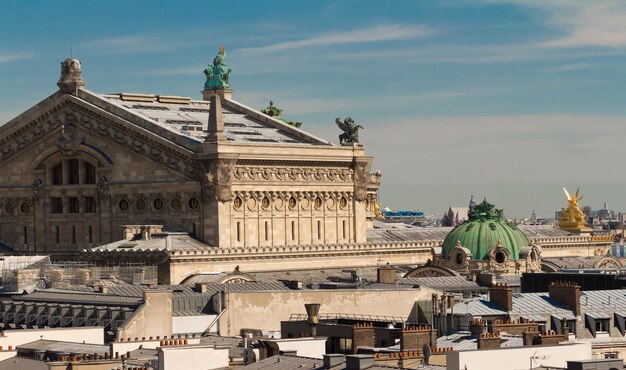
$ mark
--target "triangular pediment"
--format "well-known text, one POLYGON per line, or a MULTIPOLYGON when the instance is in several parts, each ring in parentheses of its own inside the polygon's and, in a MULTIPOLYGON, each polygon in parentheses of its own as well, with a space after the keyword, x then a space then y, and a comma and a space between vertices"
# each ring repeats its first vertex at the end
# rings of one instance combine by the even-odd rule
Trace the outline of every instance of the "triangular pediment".
POLYGON ((71 94, 55 93, 0 128, 0 163, 6 161, 40 141, 55 135, 61 137, 66 127, 74 127, 93 136, 112 141, 135 153, 158 163, 172 170, 191 178, 197 177, 199 172, 198 163, 194 158, 194 143, 186 143, 181 146, 179 136, 174 133, 162 133, 158 127, 150 127, 149 121, 142 126, 133 121, 133 116, 122 117, 99 107, 71 94))

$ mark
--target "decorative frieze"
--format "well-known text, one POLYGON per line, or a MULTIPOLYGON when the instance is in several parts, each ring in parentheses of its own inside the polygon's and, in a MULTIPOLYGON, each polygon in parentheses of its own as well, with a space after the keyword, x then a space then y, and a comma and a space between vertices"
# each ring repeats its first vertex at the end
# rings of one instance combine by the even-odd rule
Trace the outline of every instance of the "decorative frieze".
POLYGON ((238 211, 250 211, 254 210, 267 211, 275 210, 278 211, 287 211, 310 210, 316 211, 331 210, 348 210, 352 196, 352 192, 327 192, 305 191, 273 191, 267 192, 245 191, 236 191, 232 193, 233 205, 233 210, 238 211))
POLYGON ((297 181, 310 182, 328 182, 349 183, 353 181, 353 170, 346 168, 313 168, 291 167, 240 166, 236 166, 233 173, 234 180, 242 182, 255 181, 299 182, 297 181))

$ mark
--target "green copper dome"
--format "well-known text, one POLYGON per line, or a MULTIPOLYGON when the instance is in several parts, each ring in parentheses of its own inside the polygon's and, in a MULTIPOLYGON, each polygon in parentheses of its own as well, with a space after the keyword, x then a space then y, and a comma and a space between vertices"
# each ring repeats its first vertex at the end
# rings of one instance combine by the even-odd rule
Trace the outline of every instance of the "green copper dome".
POLYGON ((530 244, 528 239, 523 232, 514 225, 507 222, 502 216, 502 210, 494 209, 494 205, 490 204, 485 199, 481 204, 475 205, 471 204, 467 221, 459 225, 448 234, 442 245, 442 251, 445 256, 448 256, 458 242, 472 253, 472 259, 477 260, 488 259, 487 252, 501 242, 502 246, 510 252, 509 258, 515 260, 519 258, 519 253, 521 248, 530 244))

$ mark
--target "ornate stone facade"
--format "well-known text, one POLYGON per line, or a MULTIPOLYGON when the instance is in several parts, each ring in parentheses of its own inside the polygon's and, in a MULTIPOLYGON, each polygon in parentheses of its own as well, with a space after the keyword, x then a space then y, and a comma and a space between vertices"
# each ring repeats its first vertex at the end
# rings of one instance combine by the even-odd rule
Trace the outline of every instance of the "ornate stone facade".
POLYGON ((65 61, 58 91, 0 128, 0 242, 20 252, 73 255, 84 249, 122 239, 123 224, 162 224, 167 229, 187 232, 211 247, 232 248, 284 247, 298 245, 364 243, 367 225, 373 218, 373 209, 380 178, 372 182, 368 171, 371 158, 366 157, 362 145, 337 146, 231 100, 226 92, 204 92, 205 100, 195 101, 188 98, 159 95, 127 94, 100 95, 85 90, 79 61, 65 61))

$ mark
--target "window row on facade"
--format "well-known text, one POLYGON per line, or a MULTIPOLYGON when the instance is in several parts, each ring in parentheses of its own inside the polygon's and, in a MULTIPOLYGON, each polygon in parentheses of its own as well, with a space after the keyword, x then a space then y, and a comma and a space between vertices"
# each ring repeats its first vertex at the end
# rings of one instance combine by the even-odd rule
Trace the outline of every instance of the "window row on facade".
MULTIPOLYGON (((183 201, 181 198, 175 197, 169 200, 164 199, 161 197, 157 197, 151 201, 144 198, 140 198, 131 203, 131 200, 124 198, 118 202, 118 209, 123 212, 129 211, 132 204, 134 211, 143 212, 150 206, 151 209, 157 211, 162 211, 166 206, 173 211, 180 211, 183 206, 183 201)), ((187 202, 188 208, 194 210, 198 208, 200 204, 199 198, 191 197, 187 202)))
POLYGON ((299 208, 304 210, 309 208, 311 206, 316 210, 322 210, 324 205, 330 210, 335 209, 338 204, 339 209, 347 209, 348 205, 348 199, 346 196, 342 196, 337 199, 330 197, 325 199, 321 196, 317 196, 311 199, 304 197, 299 199, 294 196, 289 197, 285 200, 279 197, 272 200, 267 196, 262 196, 259 201, 255 197, 250 197, 244 200, 242 196, 236 196, 233 201, 233 210, 240 211, 244 209, 244 204, 246 205, 247 209, 252 210, 259 206, 263 210, 271 210, 273 205, 276 210, 282 209, 285 203, 289 210, 297 210, 299 208))
POLYGON ((86 196, 84 197, 51 197, 50 201, 51 213, 54 214, 59 214, 68 213, 72 214, 85 213, 96 213, 96 201, 94 196, 86 196))
POLYGON ((51 185, 67 185, 90 184, 96 184, 96 167, 88 162, 77 159, 68 159, 52 167, 51 174, 51 185))

